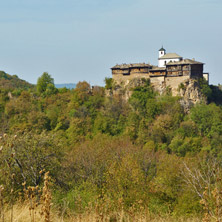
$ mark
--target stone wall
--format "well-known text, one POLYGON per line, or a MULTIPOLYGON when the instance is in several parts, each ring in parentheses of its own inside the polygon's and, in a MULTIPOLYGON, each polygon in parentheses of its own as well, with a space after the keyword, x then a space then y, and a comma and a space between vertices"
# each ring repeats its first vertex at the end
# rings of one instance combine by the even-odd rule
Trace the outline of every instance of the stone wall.
POLYGON ((178 94, 178 89, 181 84, 185 82, 185 81, 190 79, 189 76, 180 76, 176 77, 166 77, 165 80, 165 84, 166 88, 170 88, 172 93, 172 96, 177 96, 178 94))
POLYGON ((117 84, 126 85, 133 79, 138 78, 150 78, 149 74, 147 73, 142 74, 140 73, 133 73, 129 75, 115 74, 114 73, 112 77, 113 79, 117 84))
POLYGON ((151 85, 153 86, 155 90, 159 92, 161 94, 166 90, 165 83, 165 78, 164 76, 161 76, 157 77, 151 77, 150 80, 151 85))
POLYGON ((189 79, 189 76, 168 77, 162 76, 149 76, 149 74, 134 73, 130 75, 126 75, 118 74, 113 75, 113 78, 117 85, 127 86, 133 79, 140 79, 144 78, 146 79, 150 79, 150 81, 155 90, 157 91, 161 94, 166 91, 166 90, 168 87, 171 91, 173 96, 177 96, 178 92, 178 87, 185 81, 189 79))

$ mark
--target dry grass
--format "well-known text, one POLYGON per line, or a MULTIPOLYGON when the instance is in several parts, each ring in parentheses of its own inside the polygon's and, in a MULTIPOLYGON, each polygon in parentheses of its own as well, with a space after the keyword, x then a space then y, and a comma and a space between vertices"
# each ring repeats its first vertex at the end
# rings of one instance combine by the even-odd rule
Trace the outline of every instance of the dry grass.
MULTIPOLYGON (((14 205, 13 210, 14 217, 13 218, 13 222, 29 222, 33 220, 33 215, 30 215, 30 205, 28 204, 16 204, 18 205, 14 205)), ((41 211, 41 206, 37 206, 35 211, 34 216, 36 222, 44 222, 45 220, 40 213, 41 211)), ((11 210, 9 209, 10 210, 6 210, 5 215, 5 221, 3 222, 7 222, 11 221, 11 210)), ((62 221, 56 216, 58 215, 54 214, 51 221, 62 221)))
POLYGON ((155 216, 157 217, 147 217, 143 215, 133 215, 135 216, 125 214, 123 215, 115 214, 112 216, 105 216, 101 221, 100 216, 101 215, 92 214, 88 214, 90 215, 85 215, 73 217, 68 219, 67 221, 74 222, 98 222, 141 222, 199 222, 202 220, 198 218, 173 218, 169 216, 163 217, 155 216))
POLYGON ((51 207, 52 203, 51 202, 52 196, 51 198, 50 183, 51 178, 49 176, 49 172, 46 172, 44 176, 44 185, 41 198, 42 202, 42 209, 41 213, 44 218, 44 222, 50 222, 51 220, 51 207))
POLYGON ((4 205, 2 193, 4 190, 4 188, 1 184, 0 186, 0 220, 4 222, 4 205))
MULTIPOLYGON (((55 211, 50 214, 51 220, 49 221, 56 222, 198 222, 202 221, 201 219, 197 218, 173 218, 169 216, 163 217, 156 216, 152 217, 148 215, 131 215, 131 216, 123 212, 118 213, 114 213, 111 215, 104 215, 93 213, 86 213, 81 215, 71 216, 70 214, 70 216, 66 218, 60 217, 55 211)), ((30 215, 29 204, 24 205, 26 204, 21 205, 18 204, 14 206, 14 218, 13 222, 30 222, 31 220, 30 215)), ((44 222, 45 218, 41 216, 40 211, 41 213, 41 206, 38 206, 35 211, 35 221, 38 222, 44 222)), ((10 222, 10 213, 11 215, 10 208, 9 210, 5 212, 5 218, 4 222, 10 222)))

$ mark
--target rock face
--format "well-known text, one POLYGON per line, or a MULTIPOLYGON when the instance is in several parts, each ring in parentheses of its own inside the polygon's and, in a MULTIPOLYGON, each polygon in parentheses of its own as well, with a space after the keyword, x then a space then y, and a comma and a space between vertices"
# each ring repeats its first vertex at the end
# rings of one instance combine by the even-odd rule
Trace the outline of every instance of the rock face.
POLYGON ((121 84, 117 84, 116 81, 113 85, 113 89, 111 90, 106 90, 106 96, 108 96, 121 97, 122 99, 127 101, 131 96, 133 92, 133 89, 139 86, 143 86, 144 84, 144 79, 142 78, 135 78, 127 82, 122 82, 121 84))
MULTIPOLYGON (((188 78, 184 79, 180 79, 179 83, 177 79, 175 79, 173 83, 171 81, 170 85, 166 80, 161 82, 161 84, 156 84, 151 81, 150 82, 150 83, 156 92, 157 91, 160 95, 164 95, 167 92, 171 91, 172 95, 173 96, 177 96, 181 97, 180 102, 180 103, 184 108, 185 113, 186 112, 190 112, 189 111, 193 105, 200 103, 207 103, 207 99, 206 98, 201 92, 200 86, 197 80, 188 78)), ((123 82, 120 84, 114 83, 113 88, 112 90, 107 90, 105 95, 110 96, 121 97, 122 99, 127 101, 131 96, 135 87, 142 86, 144 85, 144 79, 139 78, 135 78, 127 82, 123 82)))
POLYGON ((190 79, 182 83, 178 89, 178 96, 182 97, 181 98, 180 102, 181 104, 184 108, 185 112, 189 112, 190 109, 193 105, 203 103, 207 104, 207 99, 201 92, 200 85, 199 87, 198 81, 191 79, 190 79))

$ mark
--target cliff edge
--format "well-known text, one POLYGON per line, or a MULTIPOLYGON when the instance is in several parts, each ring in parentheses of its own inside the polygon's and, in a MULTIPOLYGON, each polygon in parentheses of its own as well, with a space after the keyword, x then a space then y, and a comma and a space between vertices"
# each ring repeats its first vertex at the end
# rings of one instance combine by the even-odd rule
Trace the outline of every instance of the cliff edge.
MULTIPOLYGON (((172 94, 170 95, 180 97, 180 103, 182 107, 183 107, 185 112, 189 112, 190 109, 196 104, 204 103, 205 105, 207 102, 207 98, 203 93, 201 87, 201 85, 199 81, 195 79, 186 79, 180 83, 177 87, 172 87, 168 85, 167 85, 165 81, 158 85, 158 87, 150 82, 151 86, 152 86, 153 90, 157 92, 157 95, 172 94)), ((135 78, 127 82, 118 83, 114 81, 113 80, 112 87, 106 90, 106 95, 108 96, 121 97, 122 99, 127 101, 131 96, 133 92, 133 91, 136 87, 143 86, 146 80, 143 78, 135 78)))

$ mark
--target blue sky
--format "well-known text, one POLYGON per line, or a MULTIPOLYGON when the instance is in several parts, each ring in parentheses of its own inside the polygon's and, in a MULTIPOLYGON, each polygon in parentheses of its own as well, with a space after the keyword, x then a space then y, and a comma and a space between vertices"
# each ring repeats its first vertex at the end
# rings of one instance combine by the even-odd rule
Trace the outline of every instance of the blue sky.
POLYGON ((85 80, 94 85, 102 85, 105 77, 111 77, 111 67, 118 63, 151 62, 149 63, 157 65, 158 50, 163 45, 168 52, 175 52, 186 58, 192 58, 205 63, 205 71, 210 73, 210 84, 222 83, 221 55, 222 51, 222 0, 216 0, 134 0, 26 0, 0 0, 1 11, 0 16, 0 69, 10 74, 16 74, 21 78, 33 83, 37 83, 37 79, 45 70, 53 77, 56 83, 74 83, 85 80))

